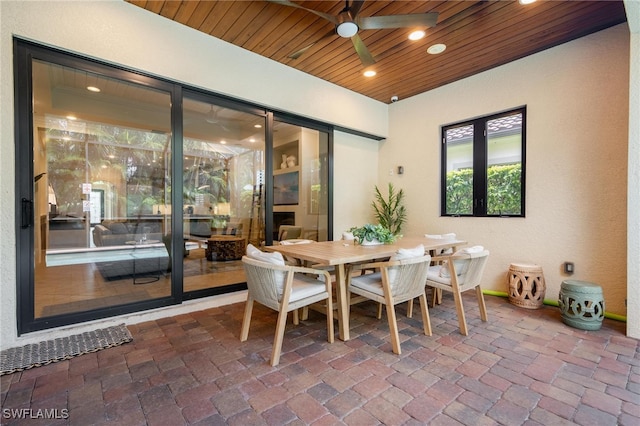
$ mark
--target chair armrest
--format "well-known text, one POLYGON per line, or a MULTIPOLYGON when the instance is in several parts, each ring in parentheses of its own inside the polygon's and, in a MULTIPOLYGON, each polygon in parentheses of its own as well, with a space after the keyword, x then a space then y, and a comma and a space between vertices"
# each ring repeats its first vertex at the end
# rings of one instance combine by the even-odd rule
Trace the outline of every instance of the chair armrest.
POLYGON ((298 266, 289 266, 290 270, 291 271, 295 273, 295 272, 307 274, 311 274, 319 276, 325 276, 325 282, 327 283, 331 283, 331 277, 328 271, 324 270, 298 266))

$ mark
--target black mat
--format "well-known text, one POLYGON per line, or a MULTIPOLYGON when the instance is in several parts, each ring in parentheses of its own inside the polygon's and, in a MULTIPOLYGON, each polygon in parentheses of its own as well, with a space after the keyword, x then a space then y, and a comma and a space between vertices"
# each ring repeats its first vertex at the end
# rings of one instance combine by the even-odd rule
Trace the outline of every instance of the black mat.
POLYGON ((83 354, 94 352, 99 350, 124 344, 133 340, 132 336, 124 324, 75 335, 4 350, 0 351, 0 376, 67 359, 83 354))

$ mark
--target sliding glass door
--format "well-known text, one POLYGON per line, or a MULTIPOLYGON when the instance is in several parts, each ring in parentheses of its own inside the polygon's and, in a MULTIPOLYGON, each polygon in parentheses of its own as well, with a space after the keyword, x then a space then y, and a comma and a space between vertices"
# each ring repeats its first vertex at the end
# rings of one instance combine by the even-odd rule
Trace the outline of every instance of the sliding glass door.
POLYGON ((197 93, 185 93, 183 104, 183 197, 182 210, 185 255, 183 259, 183 292, 194 292, 240 284, 246 281, 241 259, 249 242, 259 245, 263 239, 264 229, 264 170, 266 115, 263 111, 249 109, 197 93))
POLYGON ((59 64, 34 59, 32 63, 33 81, 32 99, 34 108, 32 117, 33 139, 33 199, 28 201, 33 216, 24 220, 33 224, 34 294, 34 318, 42 318, 106 308, 171 296, 170 253, 167 249, 171 222, 169 185, 171 181, 171 95, 168 91, 59 64))
POLYGON ((28 332, 170 305, 191 299, 247 288, 241 258, 250 243, 260 248, 286 239, 329 240, 331 235, 331 129, 324 124, 274 112, 256 106, 21 41, 15 41, 16 118, 16 191, 17 285, 19 334, 28 332))

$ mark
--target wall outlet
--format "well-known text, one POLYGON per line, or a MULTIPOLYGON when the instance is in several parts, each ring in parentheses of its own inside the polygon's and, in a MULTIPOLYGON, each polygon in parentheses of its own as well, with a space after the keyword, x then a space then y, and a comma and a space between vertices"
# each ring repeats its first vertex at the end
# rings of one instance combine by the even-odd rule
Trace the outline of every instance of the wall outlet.
POLYGON ((565 262, 564 265, 564 273, 569 274, 573 274, 574 272, 574 263, 572 262, 565 262))

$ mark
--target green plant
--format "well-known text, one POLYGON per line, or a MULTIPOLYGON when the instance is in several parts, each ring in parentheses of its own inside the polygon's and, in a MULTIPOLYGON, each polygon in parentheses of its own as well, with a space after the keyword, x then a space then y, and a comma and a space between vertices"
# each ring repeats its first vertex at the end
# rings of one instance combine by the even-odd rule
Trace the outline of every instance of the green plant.
POLYGON ((380 224, 375 225, 371 224, 366 224, 360 227, 353 227, 349 230, 354 236, 357 242, 361 244, 365 241, 371 242, 375 239, 382 243, 391 243, 395 241, 396 237, 389 229, 380 224))
MULTIPOLYGON (((521 214, 521 193, 522 175, 521 164, 513 164, 509 165, 495 165, 487 168, 487 215, 499 215, 508 214, 517 215, 521 214)), ((452 214, 469 215, 473 214, 473 169, 462 169, 448 172, 446 180, 446 214, 452 214)))
POLYGON ((381 225, 389 230, 393 235, 398 235, 402 232, 402 227, 406 221, 406 209, 404 205, 404 193, 401 188, 397 193, 392 183, 388 183, 388 200, 383 196, 377 186, 375 188, 375 199, 372 204, 376 217, 381 225))

